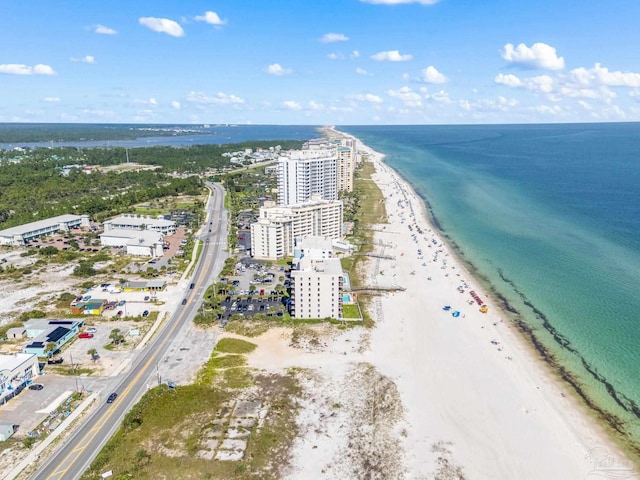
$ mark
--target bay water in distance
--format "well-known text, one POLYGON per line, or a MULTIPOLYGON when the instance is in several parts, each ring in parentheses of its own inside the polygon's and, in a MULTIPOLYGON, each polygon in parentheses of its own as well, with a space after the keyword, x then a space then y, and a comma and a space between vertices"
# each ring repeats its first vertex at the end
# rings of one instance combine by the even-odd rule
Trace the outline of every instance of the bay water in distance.
POLYGON ((466 262, 474 267, 476 275, 489 285, 497 298, 529 328, 559 373, 571 381, 577 393, 637 459, 640 455, 640 236, 640 123, 582 124, 464 126, 352 126, 338 127, 386 156, 385 162, 401 174, 427 203, 434 218, 466 262))

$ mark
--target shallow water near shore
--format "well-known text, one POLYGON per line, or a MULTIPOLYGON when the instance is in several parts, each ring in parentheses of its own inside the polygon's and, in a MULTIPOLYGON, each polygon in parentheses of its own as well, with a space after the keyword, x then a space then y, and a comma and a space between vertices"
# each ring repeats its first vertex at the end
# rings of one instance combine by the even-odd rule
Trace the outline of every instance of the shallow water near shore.
POLYGON ((522 318, 553 356, 578 379, 580 393, 586 395, 601 419, 620 432, 620 437, 637 454, 640 443, 640 299, 636 290, 640 282, 640 166, 640 123, 612 124, 476 126, 400 126, 338 127, 386 156, 385 162, 398 171, 428 203, 439 225, 464 256, 522 318))

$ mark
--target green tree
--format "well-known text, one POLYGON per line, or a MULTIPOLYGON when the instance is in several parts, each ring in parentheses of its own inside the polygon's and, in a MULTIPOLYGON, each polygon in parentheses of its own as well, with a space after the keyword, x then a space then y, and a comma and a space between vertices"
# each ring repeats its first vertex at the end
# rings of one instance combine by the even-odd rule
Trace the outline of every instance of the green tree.
POLYGON ((120 329, 116 328, 110 332, 109 339, 110 339, 112 343, 117 345, 124 342, 125 338, 120 329))
POLYGON ((94 363, 97 357, 97 350, 94 348, 87 350, 87 354, 91 357, 91 359, 94 363))
POLYGON ((46 355, 46 356, 51 357, 53 354, 56 349, 57 351, 57 344, 54 342, 48 342, 45 347, 44 351, 46 355))

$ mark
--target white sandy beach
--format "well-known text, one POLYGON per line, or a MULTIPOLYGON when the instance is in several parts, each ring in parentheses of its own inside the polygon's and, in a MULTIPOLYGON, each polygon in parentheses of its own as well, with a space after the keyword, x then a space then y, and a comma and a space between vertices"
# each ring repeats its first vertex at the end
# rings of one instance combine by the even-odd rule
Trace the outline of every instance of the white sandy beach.
POLYGON ((403 179, 382 162, 382 156, 360 144, 359 149, 368 151, 377 168, 374 178, 385 196, 389 224, 376 226, 376 251, 396 258, 373 260, 369 266, 369 283, 380 286, 399 286, 407 289, 379 297, 372 304, 376 325, 372 332, 360 327, 328 338, 326 348, 314 351, 289 346, 286 331, 271 331, 256 340, 260 346, 250 358, 251 366, 279 372, 288 367, 302 367, 304 392, 297 424, 302 431, 293 446, 292 469, 285 478, 494 479, 538 479, 639 478, 632 466, 546 369, 515 330, 443 244, 427 219, 424 204, 403 179), (481 313, 478 304, 470 304, 472 290, 490 307, 488 313, 481 313))
POLYGON ((420 478, 421 474, 434 470, 432 447, 438 441, 449 442, 452 455, 469 478, 571 479, 606 476, 608 468, 630 472, 630 466, 611 444, 598 426, 580 411, 574 400, 563 394, 562 387, 523 343, 519 335, 447 249, 429 223, 424 203, 398 174, 382 162, 382 156, 368 149, 377 169, 374 179, 385 196, 389 222, 375 239, 391 246, 384 251, 396 255, 396 260, 381 260, 377 272, 372 272, 372 280, 382 286, 393 283, 406 287, 406 291, 382 298, 380 313, 372 337, 368 359, 383 374, 394 380, 400 392, 409 429, 405 444, 406 463, 410 478, 420 478), (470 304, 472 290, 489 306, 489 313, 481 313, 478 303, 470 304), (597 462, 605 457, 611 462, 608 466, 597 462), (452 317, 452 311, 460 311, 460 317, 452 317), (443 311, 445 305, 452 306, 451 311, 443 311))

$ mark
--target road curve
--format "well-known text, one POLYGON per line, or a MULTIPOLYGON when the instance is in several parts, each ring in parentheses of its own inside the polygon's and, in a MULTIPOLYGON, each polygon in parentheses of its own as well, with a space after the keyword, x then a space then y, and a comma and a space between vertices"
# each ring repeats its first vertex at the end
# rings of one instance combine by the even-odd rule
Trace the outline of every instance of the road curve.
POLYGON ((30 478, 34 480, 63 480, 78 479, 83 473, 120 425, 125 415, 146 391, 150 377, 155 378, 156 367, 168 350, 175 337, 179 336, 182 328, 193 319, 201 302, 197 292, 202 292, 214 280, 215 276, 222 268, 227 231, 227 220, 224 208, 224 189, 218 184, 212 184, 207 182, 207 186, 214 191, 208 206, 207 222, 203 225, 200 237, 203 242, 203 249, 191 281, 186 284, 185 293, 186 305, 178 304, 175 312, 166 322, 149 344, 133 362, 131 370, 121 378, 115 378, 113 384, 106 388, 98 400, 101 404, 84 420, 82 424, 30 478), (112 404, 107 404, 106 399, 111 392, 117 392, 118 396, 112 404), (195 283, 194 289, 190 289, 190 283, 195 283))

